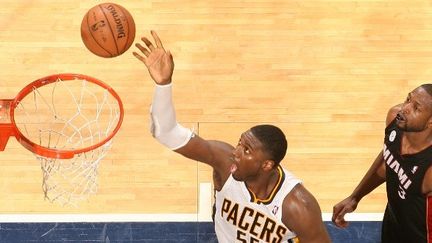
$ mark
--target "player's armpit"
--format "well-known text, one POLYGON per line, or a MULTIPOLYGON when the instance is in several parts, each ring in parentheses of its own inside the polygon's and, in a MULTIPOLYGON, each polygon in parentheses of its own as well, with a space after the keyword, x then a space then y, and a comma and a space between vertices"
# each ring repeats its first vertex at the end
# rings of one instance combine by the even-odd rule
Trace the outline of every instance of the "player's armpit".
POLYGON ((422 188, 422 193, 428 196, 432 196, 432 166, 428 168, 425 175, 423 179, 422 188))
POLYGON ((233 146, 227 143, 221 141, 211 140, 206 140, 197 135, 194 135, 185 146, 184 146, 174 151, 188 158, 205 163, 209 165, 214 168, 215 172, 224 180, 229 176, 231 164, 232 152, 234 148, 233 146))
POLYGON ((313 195, 301 184, 297 184, 284 200, 283 206, 282 221, 290 230, 296 233, 301 243, 327 243, 331 242, 328 232, 322 220, 322 215, 321 210, 317 201, 313 195))

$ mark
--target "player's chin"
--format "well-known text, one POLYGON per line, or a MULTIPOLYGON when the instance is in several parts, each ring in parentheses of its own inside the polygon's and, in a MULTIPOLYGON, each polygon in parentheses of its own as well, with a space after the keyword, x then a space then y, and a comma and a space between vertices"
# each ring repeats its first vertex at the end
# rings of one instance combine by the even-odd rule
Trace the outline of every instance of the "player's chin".
POLYGON ((241 176, 238 172, 237 170, 233 172, 232 171, 232 175, 235 180, 239 181, 243 181, 242 177, 241 176))
POLYGON ((397 119, 396 124, 399 128, 404 130, 405 128, 406 130, 407 124, 405 120, 398 120, 397 119))

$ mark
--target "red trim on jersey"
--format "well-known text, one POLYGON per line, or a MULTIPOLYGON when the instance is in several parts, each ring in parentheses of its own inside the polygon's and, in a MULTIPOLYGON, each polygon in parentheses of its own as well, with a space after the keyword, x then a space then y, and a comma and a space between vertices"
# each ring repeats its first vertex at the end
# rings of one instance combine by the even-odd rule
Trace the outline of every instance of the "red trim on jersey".
POLYGON ((426 218, 427 236, 427 243, 432 243, 432 196, 428 196, 426 200, 427 201, 426 206, 426 218))

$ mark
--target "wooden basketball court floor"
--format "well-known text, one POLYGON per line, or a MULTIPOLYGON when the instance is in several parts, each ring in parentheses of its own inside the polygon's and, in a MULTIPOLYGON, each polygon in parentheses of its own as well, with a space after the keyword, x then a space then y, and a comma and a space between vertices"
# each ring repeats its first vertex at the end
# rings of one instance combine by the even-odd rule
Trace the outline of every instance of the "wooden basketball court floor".
MULTIPOLYGON (((135 19, 137 32, 136 41, 152 29, 158 32, 166 48, 171 50, 175 59, 174 97, 178 120, 206 138, 223 140, 235 144, 240 134, 255 124, 270 123, 280 126, 286 134, 289 142, 289 150, 282 164, 303 180, 304 184, 317 198, 328 220, 334 204, 347 197, 362 177, 382 147, 384 123, 388 108, 404 100, 407 93, 422 83, 429 82, 432 71, 432 6, 430 1, 375 0, 371 1, 337 0, 294 1, 288 0, 256 0, 250 1, 130 0, 116 2, 128 9, 135 19)), ((101 1, 29 0, 2 0, 0 11, 0 65, 1 69, 0 98, 12 98, 28 83, 41 77, 58 73, 80 73, 96 77, 111 85, 122 97, 125 108, 124 122, 114 141, 113 148, 99 166, 99 188, 97 194, 75 207, 63 207, 44 200, 41 186, 42 174, 38 161, 14 139, 10 140, 4 152, 0 153, 0 212, 4 221, 17 216, 59 216, 58 220, 83 220, 87 217, 110 214, 112 220, 127 215, 148 216, 149 220, 164 220, 160 216, 181 220, 209 219, 211 204, 211 170, 206 166, 184 158, 166 149, 155 141, 149 133, 149 110, 154 86, 144 66, 131 55, 133 48, 117 58, 101 58, 90 53, 84 46, 80 37, 80 24, 85 12, 101 1)), ((356 212, 373 215, 382 213, 385 206, 385 190, 382 186, 362 200, 356 212)))

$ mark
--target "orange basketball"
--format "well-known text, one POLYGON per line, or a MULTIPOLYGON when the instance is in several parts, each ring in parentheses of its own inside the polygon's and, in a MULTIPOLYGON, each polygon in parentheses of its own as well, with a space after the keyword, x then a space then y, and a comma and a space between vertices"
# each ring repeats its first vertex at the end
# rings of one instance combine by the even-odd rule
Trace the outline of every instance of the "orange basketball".
POLYGON ((132 16, 125 8, 117 4, 111 3, 101 3, 90 9, 85 15, 82 21, 81 28, 81 37, 86 47, 93 53, 102 57, 116 57, 127 51, 134 41, 135 35, 135 24, 132 16))

